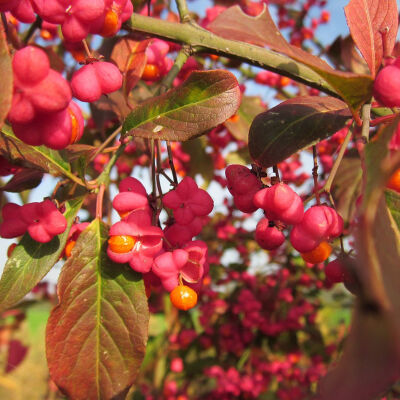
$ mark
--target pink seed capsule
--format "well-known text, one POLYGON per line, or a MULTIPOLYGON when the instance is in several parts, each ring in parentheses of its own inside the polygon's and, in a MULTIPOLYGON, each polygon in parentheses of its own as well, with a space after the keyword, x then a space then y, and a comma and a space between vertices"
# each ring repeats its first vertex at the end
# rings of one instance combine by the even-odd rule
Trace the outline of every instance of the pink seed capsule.
POLYGON ((283 233, 279 230, 278 230, 276 226, 271 226, 269 220, 264 218, 258 222, 255 233, 255 239, 261 248, 268 250, 274 250, 281 246, 285 240, 283 233))

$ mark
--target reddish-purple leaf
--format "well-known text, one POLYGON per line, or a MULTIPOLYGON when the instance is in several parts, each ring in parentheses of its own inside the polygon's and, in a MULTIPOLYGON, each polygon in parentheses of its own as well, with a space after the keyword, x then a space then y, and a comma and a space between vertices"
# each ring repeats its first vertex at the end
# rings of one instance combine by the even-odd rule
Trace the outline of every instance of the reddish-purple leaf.
POLYGON ((17 340, 11 340, 9 343, 7 361, 5 372, 8 373, 12 372, 24 359, 28 351, 28 347, 22 344, 21 341, 17 340))
POLYGON ((212 128, 225 121, 235 113, 239 107, 241 95, 237 79, 231 72, 224 70, 213 70, 209 71, 193 71, 181 85, 161 95, 145 101, 134 109, 127 117, 122 128, 122 134, 157 139, 175 141, 184 141, 200 135, 212 128))
POLYGON ((11 58, 8 50, 7 43, 5 37, 4 30, 2 21, 0 23, 0 72, 1 76, 0 85, 0 127, 2 126, 5 119, 11 106, 11 102, 13 89, 13 76, 11 62, 11 58))
POLYGON ((0 191, 15 192, 20 192, 25 190, 32 189, 36 187, 42 182, 43 172, 33 169, 23 169, 15 174, 4 186, 0 187, 0 191))
POLYGON ((147 300, 141 275, 136 273, 127 264, 114 264, 106 255, 106 245, 108 231, 104 223, 97 218, 79 237, 73 250, 61 273, 58 284, 59 304, 52 311, 47 325, 46 336, 47 356, 51 377, 58 386, 71 400, 124 399, 138 372, 145 353, 148 331, 149 314, 147 300))
POLYGON ((252 122, 249 133, 249 147, 250 155, 256 163, 263 167, 269 167, 282 161, 298 151, 328 137, 342 128, 351 115, 345 103, 338 99, 331 97, 304 96, 288 100, 269 110, 258 115, 252 122))
POLYGON ((150 39, 138 41, 128 38, 122 38, 114 47, 110 58, 116 63, 123 75, 123 93, 126 98, 130 92, 140 79, 141 77, 147 61, 146 50, 151 41, 150 39))
POLYGON ((398 27, 398 17, 397 4, 396 0, 351 0, 345 8, 345 13, 348 25, 353 39, 367 63, 369 67, 373 79, 381 65, 382 57, 391 55, 396 40, 398 27))
POLYGON ((356 74, 335 70, 331 67, 323 60, 295 46, 291 45, 285 40, 273 21, 270 15, 267 7, 256 17, 252 17, 244 13, 239 6, 234 6, 229 8, 218 16, 213 22, 208 25, 208 29, 222 37, 253 43, 266 46, 273 50, 286 55, 300 63, 305 65, 320 75, 343 99, 350 107, 354 113, 361 107, 361 105, 371 97, 373 80, 369 76, 356 74))

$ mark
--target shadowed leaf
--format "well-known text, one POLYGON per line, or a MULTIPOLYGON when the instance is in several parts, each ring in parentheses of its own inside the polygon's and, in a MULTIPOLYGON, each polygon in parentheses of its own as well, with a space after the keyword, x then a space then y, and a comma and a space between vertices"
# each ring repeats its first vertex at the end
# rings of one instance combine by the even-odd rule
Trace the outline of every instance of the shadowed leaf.
POLYGON ((11 102, 13 90, 13 75, 12 71, 11 58, 8 50, 7 43, 5 37, 4 30, 2 21, 0 23, 0 72, 1 76, 0 85, 0 127, 2 126, 5 119, 11 106, 11 102))
POLYGON ((47 355, 50 372, 53 380, 68 397, 74 400, 124 399, 127 391, 132 384, 137 374, 144 356, 146 343, 149 318, 147 300, 141 275, 135 272, 125 264, 116 264, 109 260, 106 253, 107 228, 102 221, 96 219, 79 237, 70 257, 63 268, 58 283, 59 305, 53 309, 48 322, 46 336, 47 355))
POLYGON ((249 149, 251 157, 262 167, 269 167, 284 160, 301 149, 308 147, 338 131, 342 128, 351 115, 345 103, 332 97, 321 97, 308 96, 290 99, 267 111, 258 115, 254 120, 250 128, 249 137, 249 149))
POLYGON ((82 199, 78 199, 67 203, 65 216, 67 220, 68 224, 66 231, 62 234, 55 237, 48 243, 40 243, 35 241, 26 233, 15 249, 5 265, 3 273, 0 281, 0 312, 14 305, 24 297, 49 271, 59 259, 66 243, 69 230, 82 204, 82 199))
POLYGON ((354 114, 371 96, 373 81, 370 76, 353 74, 353 73, 335 70, 327 64, 324 60, 288 43, 284 38, 273 21, 267 7, 265 7, 262 13, 255 17, 250 16, 244 13, 239 6, 233 6, 223 12, 209 24, 207 28, 220 36, 225 38, 243 41, 263 46, 267 46, 271 49, 287 56, 308 67, 320 75, 343 99, 350 107, 354 114))
POLYGON ((387 145, 396 123, 384 130, 378 140, 367 145, 365 150, 363 203, 359 210, 355 232, 357 251, 357 263, 354 267, 360 284, 360 291, 349 337, 347 338, 342 358, 337 366, 320 383, 321 400, 351 400, 355 399, 372 400, 389 388, 400 376, 400 297, 398 288, 400 287, 400 232, 386 205, 383 193, 385 184, 396 165, 392 163, 388 169, 385 162, 389 159, 387 145))
POLYGON ((128 116, 123 124, 122 133, 128 135, 165 140, 178 141, 184 141, 200 135, 212 128, 225 121, 237 111, 240 103, 240 91, 238 83, 234 75, 226 70, 215 70, 211 71, 198 71, 192 72, 186 81, 181 85, 161 95, 150 99, 137 106, 128 116))
POLYGON ((43 174, 41 171, 29 169, 23 169, 14 175, 9 182, 0 188, 1 191, 15 192, 19 192, 37 187, 42 181, 43 174))
POLYGON ((361 162, 358 156, 354 154, 345 156, 341 162, 332 184, 331 193, 335 201, 336 209, 343 218, 346 223, 352 221, 357 209, 356 201, 361 193, 362 185, 362 175, 361 162))
POLYGON ((243 96, 238 112, 231 118, 226 121, 224 125, 237 140, 241 140, 247 143, 248 141, 248 133, 252 122, 257 115, 266 110, 266 108, 259 96, 243 96))
POLYGON ((381 65, 384 50, 383 43, 385 42, 387 56, 391 55, 396 39, 398 27, 398 17, 397 4, 396 0, 379 1, 373 0, 351 0, 348 5, 344 8, 347 21, 352 37, 354 41, 367 63, 371 73, 374 78, 381 65))

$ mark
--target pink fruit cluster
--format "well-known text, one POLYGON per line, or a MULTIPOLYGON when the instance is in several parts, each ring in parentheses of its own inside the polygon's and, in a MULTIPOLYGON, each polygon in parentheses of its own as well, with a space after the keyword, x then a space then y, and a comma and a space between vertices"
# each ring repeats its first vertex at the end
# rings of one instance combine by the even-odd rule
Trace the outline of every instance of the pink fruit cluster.
POLYGON ((30 203, 20 206, 14 203, 6 203, 2 209, 3 222, 0 225, 0 236, 4 238, 14 238, 22 235, 28 232, 32 239, 42 243, 46 243, 52 240, 54 236, 58 235, 64 232, 67 226, 67 222, 65 217, 57 208, 51 200, 45 200, 42 202, 36 202, 30 203))
POLYGON ((53 149, 62 149, 82 137, 84 121, 80 109, 71 99, 72 95, 69 84, 61 74, 50 68, 49 58, 44 51, 34 46, 28 46, 15 53, 12 62, 14 81, 12 104, 8 117, 15 135, 24 142, 31 145, 45 145, 53 149))
POLYGON ((35 11, 44 21, 54 24, 61 25, 61 29, 66 41, 77 42, 82 40, 90 33, 100 34, 104 36, 109 36, 114 34, 120 29, 122 22, 128 20, 133 11, 132 3, 128 0, 72 0, 68 1, 64 0, 31 0, 35 11))
POLYGON ((304 212, 304 207, 300 196, 287 185, 281 182, 261 189, 261 182, 247 167, 239 165, 230 165, 226 170, 229 191, 233 194, 235 204, 238 209, 244 212, 252 212, 259 208, 264 211, 265 218, 261 219, 257 225, 255 233, 255 239, 262 249, 275 250, 284 243, 285 239, 282 228, 289 225, 294 225, 290 235, 290 241, 294 248, 301 253, 309 252, 317 247, 320 243, 340 236, 343 230, 343 219, 335 210, 325 205, 316 205, 304 212))
POLYGON ((121 181, 119 188, 119 192, 113 201, 113 206, 123 219, 111 226, 109 233, 110 237, 107 253, 110 259, 119 263, 128 263, 136 271, 146 274, 145 282, 153 284, 158 281, 167 291, 171 291, 182 281, 196 289, 200 288, 202 277, 208 273, 207 247, 204 242, 197 240, 192 240, 201 230, 203 226, 202 218, 208 215, 213 209, 213 201, 206 191, 200 189, 192 178, 186 177, 172 190, 163 197, 163 205, 173 211, 173 223, 168 223, 164 231, 159 227, 151 225, 152 211, 145 188, 140 181, 132 177, 128 177, 121 181), (121 248, 113 243, 121 239, 121 248), (132 244, 127 246, 128 252, 124 249, 125 241, 132 244))
POLYGON ((74 74, 71 80, 71 86, 73 94, 79 100, 86 102, 92 102, 98 100, 102 94, 106 94, 111 93, 121 88, 123 79, 122 75, 117 67, 113 64, 109 62, 100 62, 96 61, 85 65, 74 74))
POLYGON ((334 209, 325 205, 316 205, 306 211, 301 221, 296 225, 295 225, 290 234, 290 240, 294 248, 301 253, 309 252, 316 248, 322 241, 327 241, 341 235, 343 230, 343 219, 334 209))

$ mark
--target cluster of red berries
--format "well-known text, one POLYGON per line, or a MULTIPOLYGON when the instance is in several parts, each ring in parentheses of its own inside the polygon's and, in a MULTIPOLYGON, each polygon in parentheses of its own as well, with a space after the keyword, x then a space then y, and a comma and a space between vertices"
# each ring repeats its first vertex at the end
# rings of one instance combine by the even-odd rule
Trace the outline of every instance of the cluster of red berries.
POLYGON ((55 236, 64 232, 67 226, 67 220, 51 200, 45 200, 42 202, 36 202, 30 203, 20 206, 14 203, 6 203, 2 209, 3 222, 0 225, 0 236, 4 238, 14 238, 22 235, 28 232, 32 239, 42 243, 46 243, 52 240, 55 236))
POLYGON ((8 117, 16 136, 26 143, 32 145, 45 145, 53 149, 62 149, 80 139, 82 135, 84 122, 80 108, 71 100, 72 96, 69 84, 61 74, 51 68, 47 54, 42 50, 33 46, 28 46, 15 53, 12 62, 14 81, 12 104, 8 117))
POLYGON ((171 292, 170 297, 173 304, 178 308, 185 310, 194 307, 197 301, 197 295, 196 290, 200 289, 202 279, 208 272, 207 247, 204 242, 191 239, 200 233, 203 225, 201 218, 209 214, 213 208, 213 201, 206 191, 200 189, 192 178, 186 177, 172 190, 163 197, 163 205, 172 210, 175 223, 168 223, 164 231, 160 227, 152 225, 152 211, 145 188, 140 181, 132 177, 128 177, 121 181, 119 188, 120 193, 113 199, 113 206, 117 211, 122 219, 110 227, 107 253, 110 259, 119 263, 129 263, 131 268, 148 276, 145 282, 158 280, 167 291, 171 292))
POLYGON ((281 182, 268 187, 262 188, 261 182, 253 172, 243 165, 231 165, 225 170, 228 183, 228 189, 233 196, 236 207, 240 210, 247 213, 253 212, 259 208, 264 210, 265 217, 258 222, 255 233, 255 238, 260 247, 267 250, 275 250, 284 243, 285 239, 282 229, 289 225, 293 225, 290 235, 290 241, 292 245, 301 255, 305 261, 315 264, 327 260, 332 250, 328 241, 341 235, 343 230, 343 219, 334 209, 325 205, 316 205, 304 212, 304 207, 300 196, 287 185, 281 182))

